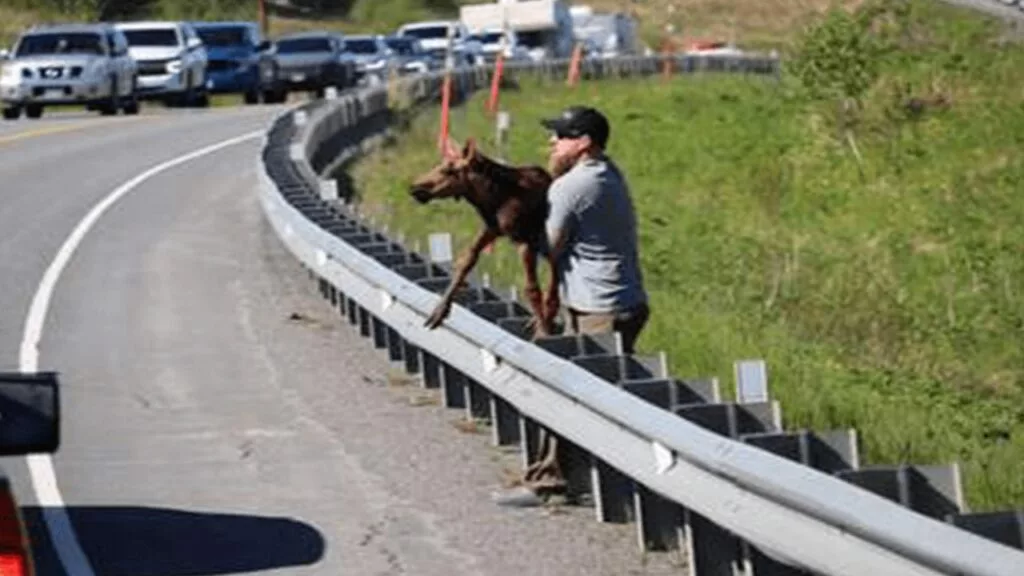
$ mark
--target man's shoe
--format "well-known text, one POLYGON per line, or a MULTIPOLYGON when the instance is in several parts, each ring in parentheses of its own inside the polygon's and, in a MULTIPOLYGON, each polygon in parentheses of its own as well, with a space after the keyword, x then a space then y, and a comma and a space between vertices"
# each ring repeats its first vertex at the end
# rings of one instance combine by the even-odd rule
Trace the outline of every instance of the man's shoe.
POLYGON ((532 490, 523 486, 516 487, 499 492, 492 493, 492 499, 500 506, 525 508, 543 506, 545 501, 532 490))

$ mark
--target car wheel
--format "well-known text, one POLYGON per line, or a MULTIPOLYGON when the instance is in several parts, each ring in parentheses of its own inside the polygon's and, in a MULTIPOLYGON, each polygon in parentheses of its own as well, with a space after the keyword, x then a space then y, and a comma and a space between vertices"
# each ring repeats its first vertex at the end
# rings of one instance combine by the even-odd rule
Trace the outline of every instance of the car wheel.
POLYGON ((244 103, 248 105, 254 105, 260 103, 261 90, 257 87, 244 93, 244 103))
POLYGON ((26 107, 25 112, 27 117, 31 119, 38 119, 42 116, 43 112, 43 106, 36 104, 31 104, 26 107))
POLYGON ((279 104, 287 101, 288 92, 284 89, 273 89, 271 90, 267 90, 263 92, 263 101, 268 104, 279 104))
POLYGON ((5 120, 16 120, 20 117, 21 113, 21 108, 17 106, 10 107, 6 107, 2 109, 2 115, 5 120))
POLYGON ((108 99, 99 106, 100 114, 104 116, 111 116, 116 115, 120 106, 119 97, 117 90, 117 84, 116 79, 111 79, 110 93, 108 99))
POLYGON ((137 93, 137 80, 133 78, 131 92, 123 104, 123 110, 126 115, 135 115, 139 113, 139 103, 137 93))
POLYGON ((139 101, 133 96, 130 101, 126 102, 123 107, 123 110, 126 115, 137 115, 140 110, 139 101))
POLYGON ((210 106, 210 101, 208 93, 204 88, 200 88, 195 91, 193 96, 192 101, 195 107, 206 108, 210 106))

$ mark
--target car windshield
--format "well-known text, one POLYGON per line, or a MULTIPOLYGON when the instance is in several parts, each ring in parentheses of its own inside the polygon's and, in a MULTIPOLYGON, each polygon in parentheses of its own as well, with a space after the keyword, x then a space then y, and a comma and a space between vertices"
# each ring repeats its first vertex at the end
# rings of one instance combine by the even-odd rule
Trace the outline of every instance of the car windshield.
POLYGON ((502 38, 502 33, 498 32, 492 33, 484 33, 479 35, 478 40, 483 44, 496 44, 500 42, 502 38))
POLYGON ((100 55, 104 53, 102 36, 94 33, 50 33, 26 35, 22 38, 18 45, 15 56, 20 57, 39 55, 62 54, 87 54, 100 55))
POLYGON ((346 39, 345 47, 347 51, 358 54, 374 54, 378 52, 378 46, 375 41, 368 39, 351 39, 346 39))
POLYGON ((447 37, 448 33, 448 28, 445 26, 434 26, 432 27, 422 27, 408 28, 403 31, 401 35, 423 39, 442 39, 447 37))
POLYGON ((235 26, 233 27, 208 27, 198 28, 197 32, 204 44, 211 46, 225 47, 228 46, 246 46, 250 44, 246 32, 246 28, 241 26, 235 26))
POLYGON ((517 40, 518 44, 530 48, 535 48, 544 46, 547 37, 544 31, 529 31, 521 33, 517 31, 517 40))
POLYGON ((277 52, 282 54, 310 52, 330 52, 331 48, 329 40, 325 38, 297 38, 295 39, 288 39, 282 40, 277 43, 277 52))
POLYGON ((385 41, 389 48, 400 55, 410 55, 415 53, 413 42, 407 39, 399 38, 387 38, 385 41))
POLYGON ((151 46, 172 47, 180 45, 175 29, 137 29, 135 30, 122 30, 130 46, 151 46))

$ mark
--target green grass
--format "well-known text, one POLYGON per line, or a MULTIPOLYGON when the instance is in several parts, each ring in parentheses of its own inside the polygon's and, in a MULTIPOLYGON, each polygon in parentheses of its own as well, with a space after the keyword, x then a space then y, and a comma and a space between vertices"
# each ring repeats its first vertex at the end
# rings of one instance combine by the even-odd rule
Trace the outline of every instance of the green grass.
MULTIPOLYGON (((597 105, 609 115, 613 128, 610 151, 629 177, 639 216, 643 266, 652 300, 653 318, 638 344, 642 352, 666 351, 675 376, 718 376, 730 384, 733 361, 756 356, 768 360, 772 393, 782 401, 787 428, 857 427, 866 464, 962 462, 969 504, 976 510, 1024 506, 1024 203, 1019 192, 1024 166, 1018 151, 1024 138, 1024 114, 1019 89, 1024 79, 1024 51, 989 41, 1000 32, 993 23, 934 4, 917 2, 903 51, 885 60, 881 77, 865 100, 863 118, 855 131, 862 166, 831 127, 831 106, 803 99, 791 83, 713 76, 586 84, 573 88, 522 79, 522 91, 502 93, 502 106, 514 116, 508 156, 515 163, 544 163, 547 142, 537 120, 577 101, 597 105), (933 105, 914 118, 896 98, 897 88, 933 105)), ((407 195, 407 182, 436 162, 437 111, 418 117, 400 143, 360 162, 352 171, 365 210, 413 240, 438 231, 451 231, 460 249, 480 224, 466 203, 417 204, 407 195)), ((452 114, 454 137, 475 136, 486 151, 494 152, 492 121, 484 115, 482 94, 452 114)), ((513 251, 503 243, 479 265, 501 283, 518 285, 521 276, 513 251)))

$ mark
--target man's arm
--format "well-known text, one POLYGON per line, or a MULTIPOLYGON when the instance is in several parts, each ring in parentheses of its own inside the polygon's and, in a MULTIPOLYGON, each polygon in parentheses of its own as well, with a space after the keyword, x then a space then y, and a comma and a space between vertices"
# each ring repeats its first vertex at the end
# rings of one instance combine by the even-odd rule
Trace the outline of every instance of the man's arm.
POLYGON ((541 250, 542 254, 555 261, 559 260, 574 230, 575 222, 575 212, 577 197, 576 191, 569 187, 564 185, 565 181, 561 180, 552 185, 549 191, 550 210, 545 225, 545 244, 541 250))

